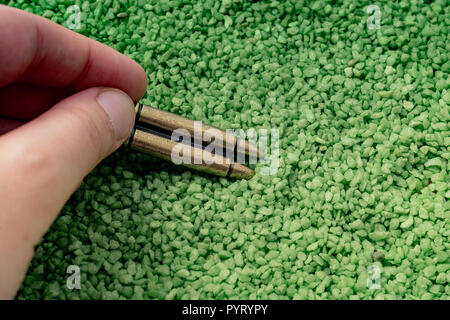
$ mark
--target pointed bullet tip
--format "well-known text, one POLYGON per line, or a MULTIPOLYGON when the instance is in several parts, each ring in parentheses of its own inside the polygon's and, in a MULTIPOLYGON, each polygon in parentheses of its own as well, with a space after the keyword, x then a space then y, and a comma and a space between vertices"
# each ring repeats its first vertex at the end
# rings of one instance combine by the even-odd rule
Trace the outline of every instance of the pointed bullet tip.
POLYGON ((236 164, 233 164, 230 170, 229 177, 237 179, 251 179, 255 174, 255 172, 251 169, 240 164, 234 163, 236 164))

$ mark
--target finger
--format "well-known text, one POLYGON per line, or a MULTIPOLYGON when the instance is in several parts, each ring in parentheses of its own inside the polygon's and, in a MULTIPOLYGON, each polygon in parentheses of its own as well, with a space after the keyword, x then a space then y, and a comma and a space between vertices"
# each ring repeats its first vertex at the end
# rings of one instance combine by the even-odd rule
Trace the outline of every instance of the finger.
POLYGON ((69 89, 48 87, 37 85, 22 83, 14 83, 0 89, 0 116, 24 120, 30 120, 36 117, 61 100, 73 93, 69 89))
MULTIPOLYGON (((3 134, 8 132, 19 127, 24 124, 24 122, 19 120, 4 118, 0 118, 0 136, 3 134)), ((1 150, 0 152, 1 154, 1 150)))
POLYGON ((0 197, 0 297, 13 297, 20 285, 33 254, 33 249, 47 230, 67 200, 80 184, 83 178, 105 157, 122 144, 129 134, 134 122, 134 109, 132 100, 120 90, 114 89, 91 88, 65 99, 34 120, 0 137, 0 195, 8 195, 0 197))
POLYGON ((139 100, 145 92, 147 80, 145 72, 136 62, 108 47, 100 43, 64 28, 49 20, 11 7, 0 6, 0 87, 19 80, 41 85, 59 87, 68 87, 78 90, 96 86, 105 86, 118 88, 124 91, 135 101, 139 100))

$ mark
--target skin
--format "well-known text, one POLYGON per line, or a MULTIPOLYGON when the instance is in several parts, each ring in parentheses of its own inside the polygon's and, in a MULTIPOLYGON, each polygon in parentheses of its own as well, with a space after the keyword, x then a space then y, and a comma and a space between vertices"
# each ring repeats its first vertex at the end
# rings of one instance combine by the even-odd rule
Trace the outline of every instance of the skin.
MULTIPOLYGON (((147 78, 143 69, 129 58, 104 45, 62 27, 48 20, 17 9, 0 6, 0 299, 13 299, 22 282, 34 252, 34 248, 48 229, 70 196, 79 186, 86 175, 103 159, 112 153, 125 141, 127 137, 118 137, 107 113, 99 104, 96 99, 103 91, 120 89, 134 101, 141 99, 146 90, 147 78)), ((131 130, 132 122, 121 124, 131 130)))

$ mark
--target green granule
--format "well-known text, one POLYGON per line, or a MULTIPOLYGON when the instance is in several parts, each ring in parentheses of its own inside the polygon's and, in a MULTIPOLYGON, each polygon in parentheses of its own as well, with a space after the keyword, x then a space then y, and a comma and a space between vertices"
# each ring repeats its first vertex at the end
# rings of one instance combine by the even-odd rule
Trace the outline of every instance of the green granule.
MULTIPOLYGON (((278 128, 280 133, 280 167, 274 176, 263 176, 259 170, 251 181, 233 181, 203 175, 124 149, 109 157, 90 174, 62 211, 55 223, 39 245, 19 295, 18 299, 203 299, 450 299, 450 178, 450 76, 450 8, 445 0, 429 2, 421 0, 391 2, 351 1, 162 1, 76 1, 82 12, 80 32, 115 48, 142 64, 148 74, 149 84, 144 103, 225 128, 278 128), (81 269, 81 290, 69 290, 66 286, 68 265, 78 265, 81 269), (366 6, 379 4, 381 12, 381 29, 368 30, 366 6), (380 288, 368 288, 372 275, 370 268, 379 268, 380 288)), ((1 2, 42 15, 67 26, 69 1, 5 1, 1 2)))

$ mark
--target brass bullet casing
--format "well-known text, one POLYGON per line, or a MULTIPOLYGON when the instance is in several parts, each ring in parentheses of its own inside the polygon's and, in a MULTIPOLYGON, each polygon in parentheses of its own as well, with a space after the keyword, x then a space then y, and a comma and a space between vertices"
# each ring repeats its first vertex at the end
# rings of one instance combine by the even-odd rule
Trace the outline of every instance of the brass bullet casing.
MULTIPOLYGON (((135 126, 126 144, 134 149, 150 155, 182 165, 195 170, 222 177, 227 177, 239 179, 250 179, 254 174, 253 170, 234 162, 230 159, 219 154, 215 154, 204 149, 202 145, 195 144, 185 141, 179 142, 171 139, 171 132, 177 129, 186 129, 193 137, 194 133, 194 121, 140 104, 136 105, 136 117, 135 126), (179 157, 176 163, 174 160, 174 149, 176 157, 179 157)), ((202 125, 203 128, 212 128, 224 133, 224 139, 232 139, 235 149, 238 140, 236 136, 231 137, 223 131, 209 126, 202 125)), ((223 143, 230 143, 230 140, 223 143)), ((219 143, 224 142, 219 139, 219 143)))
MULTIPOLYGON (((172 113, 161 110, 148 106, 141 106, 139 114, 139 121, 146 124, 163 129, 168 132, 172 132, 178 129, 184 129, 188 131, 193 138, 195 135, 195 121, 188 119, 172 113)), ((229 132, 210 126, 202 124, 201 129, 201 137, 208 137, 209 134, 213 133, 217 140, 204 142, 212 146, 220 147, 225 152, 226 149, 235 150, 244 154, 263 159, 264 155, 257 147, 250 144, 246 141, 229 132)))

